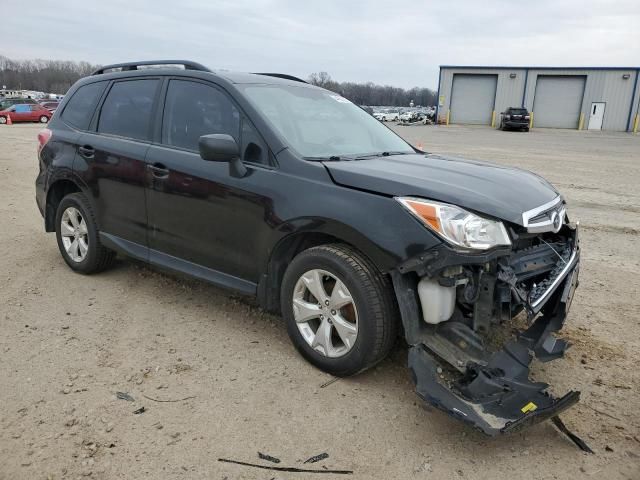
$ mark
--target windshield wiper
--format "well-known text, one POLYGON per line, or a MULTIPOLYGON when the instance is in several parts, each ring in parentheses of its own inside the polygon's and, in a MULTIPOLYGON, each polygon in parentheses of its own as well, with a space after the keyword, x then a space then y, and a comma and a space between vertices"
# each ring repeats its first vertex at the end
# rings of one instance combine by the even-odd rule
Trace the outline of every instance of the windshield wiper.
POLYGON ((367 154, 360 155, 355 157, 356 160, 369 158, 380 157, 385 157, 395 155, 405 155, 413 153, 414 152, 392 151, 386 151, 382 152, 378 152, 367 154))
POLYGON ((354 160, 354 158, 353 157, 349 157, 333 155, 331 156, 311 156, 303 157, 307 160, 318 161, 335 161, 350 160, 354 160))

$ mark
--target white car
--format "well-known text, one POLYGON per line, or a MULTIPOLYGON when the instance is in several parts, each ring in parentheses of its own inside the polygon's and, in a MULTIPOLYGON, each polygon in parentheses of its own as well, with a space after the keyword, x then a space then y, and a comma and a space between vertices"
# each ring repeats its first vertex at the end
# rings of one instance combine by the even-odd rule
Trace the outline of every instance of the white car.
POLYGON ((385 112, 380 112, 381 114, 381 121, 397 121, 399 118, 399 112, 395 111, 389 111, 385 112))

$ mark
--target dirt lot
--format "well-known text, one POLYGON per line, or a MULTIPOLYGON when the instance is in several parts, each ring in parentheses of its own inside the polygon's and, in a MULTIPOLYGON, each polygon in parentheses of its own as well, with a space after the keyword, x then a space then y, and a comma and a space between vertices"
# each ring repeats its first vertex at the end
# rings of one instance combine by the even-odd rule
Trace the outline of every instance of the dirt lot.
POLYGON ((544 175, 567 195, 572 216, 581 219, 583 247, 581 281, 565 333, 575 344, 565 360, 535 367, 536 376, 554 385, 556 391, 582 390, 582 402, 562 416, 567 425, 589 443, 596 455, 583 454, 548 422, 507 437, 488 439, 437 412, 421 408, 405 368, 406 350, 401 346, 375 370, 322 387, 331 378, 303 361, 292 348, 280 320, 207 284, 163 275, 124 259, 103 275, 86 277, 72 273, 60 257, 53 234, 45 234, 34 199, 36 125, 0 126, 0 241, 4 246, 0 259, 0 479, 122 478, 131 479, 297 479, 319 475, 284 473, 219 462, 223 458, 268 465, 302 467, 306 458, 325 452, 330 457, 305 468, 354 470, 352 476, 329 474, 321 477, 369 479, 445 478, 490 479, 640 478, 640 375, 637 362, 640 349, 640 187, 640 136, 566 131, 501 132, 483 128, 439 127, 396 127, 402 135, 425 149, 525 167, 544 175), (257 451, 282 459, 278 465, 259 459, 257 451), (115 392, 127 392, 135 401, 118 399, 115 392), (143 414, 132 413, 145 406, 143 414))

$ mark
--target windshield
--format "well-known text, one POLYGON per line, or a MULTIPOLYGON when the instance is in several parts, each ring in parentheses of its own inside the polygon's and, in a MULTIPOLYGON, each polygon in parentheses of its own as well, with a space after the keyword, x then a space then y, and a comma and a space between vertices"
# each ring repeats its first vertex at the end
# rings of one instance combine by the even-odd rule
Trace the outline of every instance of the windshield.
POLYGON ((328 91, 314 88, 277 85, 249 85, 243 88, 246 96, 294 150, 309 159, 342 159, 370 155, 414 153, 413 149, 403 140, 362 109, 344 98, 328 91))

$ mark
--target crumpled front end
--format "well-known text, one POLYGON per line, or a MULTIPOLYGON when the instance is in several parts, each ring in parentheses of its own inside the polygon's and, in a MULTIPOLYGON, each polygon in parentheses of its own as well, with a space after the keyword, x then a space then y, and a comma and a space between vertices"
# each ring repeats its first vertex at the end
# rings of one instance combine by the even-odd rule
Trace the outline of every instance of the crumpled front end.
POLYGON ((531 361, 535 357, 544 362, 560 358, 568 347, 568 342, 554 336, 563 326, 578 282, 580 250, 577 225, 565 224, 558 231, 536 232, 534 228, 512 228, 513 246, 482 253, 464 253, 443 245, 403 262, 392 274, 407 340, 410 345, 409 364, 418 394, 422 399, 490 435, 508 432, 555 416, 579 401, 579 392, 571 391, 557 399, 547 392, 548 384, 529 379, 531 361))

